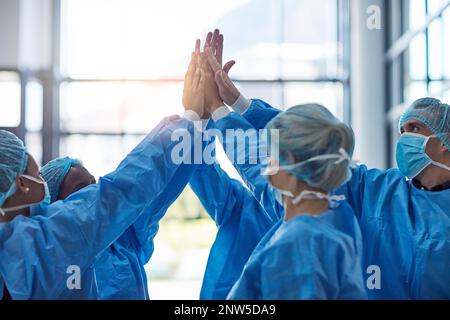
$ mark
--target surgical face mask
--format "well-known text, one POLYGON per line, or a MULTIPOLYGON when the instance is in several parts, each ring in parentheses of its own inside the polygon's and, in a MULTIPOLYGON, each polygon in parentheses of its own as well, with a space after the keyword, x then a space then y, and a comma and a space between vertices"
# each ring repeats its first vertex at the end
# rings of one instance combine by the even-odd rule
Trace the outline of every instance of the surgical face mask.
POLYGON ((45 207, 51 204, 51 196, 49 190, 48 185, 45 181, 44 183, 44 190, 45 194, 44 199, 40 202, 31 206, 30 209, 30 216, 34 216, 42 214, 45 207))
POLYGON ((20 210, 25 208, 32 207, 38 205, 49 205, 51 202, 51 196, 48 187, 47 183, 44 181, 28 175, 22 175, 22 177, 35 182, 39 184, 43 185, 44 191, 44 198, 40 201, 36 203, 33 203, 16 206, 7 208, 0 208, 0 214, 4 215, 8 212, 10 212, 20 210))
POLYGON ((404 133, 400 138, 397 145, 396 157, 398 166, 403 175, 413 180, 416 177, 431 164, 444 169, 450 171, 450 167, 438 162, 432 160, 426 153, 426 149, 429 139, 438 138, 434 135, 428 137, 426 136, 414 133, 404 133))

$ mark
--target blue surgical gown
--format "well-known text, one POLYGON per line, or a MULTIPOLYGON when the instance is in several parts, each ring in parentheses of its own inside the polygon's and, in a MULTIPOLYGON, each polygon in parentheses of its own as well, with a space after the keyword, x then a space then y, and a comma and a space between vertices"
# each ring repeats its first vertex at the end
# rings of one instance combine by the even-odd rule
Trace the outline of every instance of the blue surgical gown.
MULTIPOLYGON (((147 217, 146 227, 153 231, 142 234, 140 240, 143 244, 151 238, 161 214, 174 193, 173 182, 188 184, 193 169, 188 164, 190 160, 174 162, 170 153, 180 142, 172 139, 172 133, 176 130, 188 130, 191 134, 195 130, 191 121, 175 116, 164 119, 121 163, 115 171, 99 179, 98 183, 87 187, 72 195, 67 199, 45 207, 42 214, 31 217, 19 216, 8 223, 0 224, 0 299, 5 285, 13 299, 95 299, 99 297, 96 284, 94 263, 97 255, 109 247, 144 213, 151 212, 158 213, 147 217), (81 271, 81 289, 69 289, 67 282, 71 274, 67 274, 69 266, 77 266, 81 271)), ((144 256, 150 254, 153 247, 149 246, 144 256)), ((192 157, 189 152, 181 157, 183 159, 192 157)), ((189 146, 196 142, 191 140, 189 146)))
POLYGON ((258 243, 266 233, 281 217, 278 213, 272 215, 268 214, 247 188, 243 186, 241 182, 231 178, 220 168, 219 164, 202 164, 194 174, 190 182, 191 187, 218 228, 217 234, 209 255, 200 295, 200 299, 212 299, 216 300, 225 299, 231 288, 240 276, 245 264, 258 243))
MULTIPOLYGON (((159 228, 159 222, 163 217, 169 207, 178 197, 185 187, 196 167, 195 165, 189 165, 184 167, 179 176, 174 176, 168 183, 170 187, 163 196, 159 211, 154 211, 148 210, 141 215, 132 226, 127 229, 116 241, 101 254, 97 258, 95 265, 95 272, 100 300, 138 300, 149 299, 146 273, 144 267, 149 261, 153 253, 154 247, 154 239, 159 228)), ((154 190, 154 186, 150 185, 148 190, 154 190)), ((149 184, 154 183, 150 180, 149 184)))
MULTIPOLYGON (((437 192, 419 190, 396 169, 386 170, 369 170, 363 165, 353 170, 353 178, 335 193, 345 195, 353 209, 360 224, 364 247, 362 268, 364 272, 371 266, 379 267, 381 278, 381 288, 367 290, 370 299, 450 299, 450 189, 437 192)), ((259 100, 253 100, 251 106, 242 116, 234 112, 215 123, 222 132, 226 129, 250 128, 261 129, 275 116, 280 112, 259 100)), ((265 203, 266 210, 279 210, 270 199, 274 194, 264 186, 264 181, 259 177, 260 165, 236 165, 238 170, 261 203, 265 203)), ((372 274, 367 272, 366 279, 372 274)))
POLYGON ((245 267, 244 271, 227 298, 238 300, 305 300, 367 299, 361 268, 361 237, 359 228, 352 208, 344 202, 317 217, 305 214, 299 215, 287 221, 281 221, 270 230, 258 245, 245 267))

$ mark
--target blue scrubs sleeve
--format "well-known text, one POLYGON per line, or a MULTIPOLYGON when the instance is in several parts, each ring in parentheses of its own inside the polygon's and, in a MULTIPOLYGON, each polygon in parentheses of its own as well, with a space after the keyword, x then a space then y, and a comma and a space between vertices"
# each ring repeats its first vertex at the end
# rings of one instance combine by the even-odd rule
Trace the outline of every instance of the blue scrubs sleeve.
POLYGON ((267 160, 267 156, 261 156, 257 159, 254 159, 254 155, 258 155, 258 151, 254 149, 259 147, 258 141, 249 141, 245 139, 244 146, 236 149, 236 140, 231 139, 226 139, 227 135, 227 130, 255 130, 253 126, 243 117, 237 113, 233 112, 227 116, 217 121, 216 126, 221 132, 224 138, 223 143, 226 150, 235 150, 235 159, 230 159, 248 187, 255 197, 263 206, 269 215, 278 219, 283 216, 284 210, 282 206, 275 200, 273 189, 268 183, 267 179, 260 174, 263 168, 262 161, 267 160))
POLYGON ((258 130, 265 128, 266 125, 282 111, 269 105, 269 104, 261 100, 257 99, 252 99, 251 103, 249 107, 242 115, 254 128, 258 130))

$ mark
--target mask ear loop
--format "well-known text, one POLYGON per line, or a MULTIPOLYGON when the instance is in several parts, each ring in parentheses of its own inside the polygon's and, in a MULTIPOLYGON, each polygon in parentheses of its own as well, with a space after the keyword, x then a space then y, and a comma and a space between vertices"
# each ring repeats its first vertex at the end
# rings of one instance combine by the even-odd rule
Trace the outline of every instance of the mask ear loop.
POLYGON ((295 205, 299 204, 303 199, 324 200, 324 199, 328 200, 329 204, 332 205, 332 202, 336 202, 345 201, 346 197, 343 195, 333 195, 316 192, 305 190, 300 193, 300 195, 292 200, 292 203, 295 205))
POLYGON ((355 168, 358 166, 358 162, 360 161, 353 160, 349 155, 344 148, 340 148, 339 151, 339 152, 341 156, 335 163, 335 164, 339 164, 344 161, 348 161, 351 168, 355 168))
POLYGON ((25 175, 21 175, 21 176, 26 178, 30 180, 39 184, 44 184, 44 183, 43 179, 38 179, 32 176, 27 175, 23 174, 25 175))
POLYGON ((4 215, 3 216, 7 213, 5 212, 10 212, 19 210, 27 208, 35 204, 33 203, 29 204, 27 204, 16 206, 9 208, 3 208, 5 209, 0 208, 0 214, 4 215))
POLYGON ((431 164, 438 167, 448 171, 450 171, 450 167, 447 166, 443 164, 432 160, 431 164))
POLYGON ((439 139, 438 138, 436 135, 432 135, 425 138, 428 138, 426 139, 425 139, 424 144, 422 148, 423 148, 423 152, 430 158, 431 162, 432 165, 436 166, 445 170, 450 171, 450 167, 447 166, 441 163, 434 161, 431 157, 426 154, 426 148, 428 144, 429 140, 430 140, 433 138, 439 139))

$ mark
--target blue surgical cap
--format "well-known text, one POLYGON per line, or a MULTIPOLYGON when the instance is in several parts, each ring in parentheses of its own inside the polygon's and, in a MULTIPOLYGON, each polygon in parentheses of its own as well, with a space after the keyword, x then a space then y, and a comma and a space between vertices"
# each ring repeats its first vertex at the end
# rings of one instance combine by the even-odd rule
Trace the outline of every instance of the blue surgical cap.
POLYGON ((15 135, 7 131, 0 130, 0 207, 4 204, 5 200, 13 194, 16 190, 16 186, 14 182, 16 177, 23 174, 27 166, 28 157, 26 149, 22 141, 15 135))
POLYGON ((431 98, 423 98, 414 102, 406 111, 400 119, 399 125, 403 126, 406 121, 412 119, 422 122, 450 151, 450 106, 437 99, 431 98))
POLYGON ((82 164, 79 160, 74 159, 67 157, 59 158, 52 160, 45 165, 41 168, 40 173, 44 179, 47 183, 51 197, 51 203, 57 201, 61 185, 65 177, 68 173, 71 167, 82 164))
MULTIPOLYGON (((269 122, 266 128, 278 130, 278 143, 271 141, 272 146, 278 144, 278 160, 281 166, 306 163, 290 171, 294 176, 310 185, 330 192, 334 190, 351 177, 351 172, 348 160, 336 165, 336 159, 320 161, 305 162, 308 160, 319 155, 339 154, 341 147, 351 156, 354 150, 354 135, 352 130, 338 119, 324 106, 316 104, 307 104, 293 107, 280 114, 269 122)), ((272 151, 270 156, 274 156, 272 151)))

